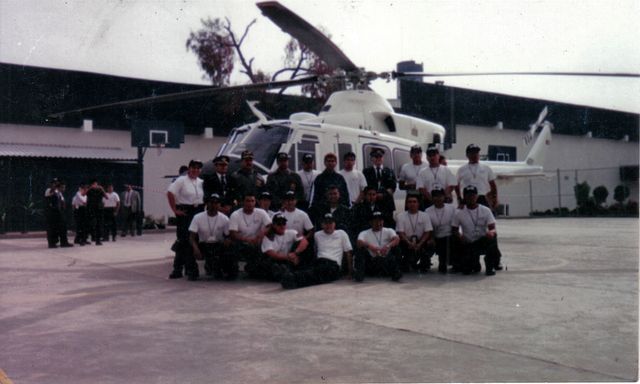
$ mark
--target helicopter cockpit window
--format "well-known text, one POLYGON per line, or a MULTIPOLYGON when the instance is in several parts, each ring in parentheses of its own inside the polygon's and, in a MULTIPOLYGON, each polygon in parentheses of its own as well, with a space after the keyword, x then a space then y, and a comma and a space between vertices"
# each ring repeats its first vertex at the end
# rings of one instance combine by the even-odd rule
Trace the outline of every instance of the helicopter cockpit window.
POLYGON ((254 155, 254 163, 259 164, 267 170, 270 170, 275 160, 276 155, 284 143, 285 145, 291 133, 291 128, 281 125, 264 125, 257 126, 245 131, 238 131, 234 136, 231 142, 225 150, 225 154, 234 157, 240 158, 241 153, 246 150, 252 151, 254 155))

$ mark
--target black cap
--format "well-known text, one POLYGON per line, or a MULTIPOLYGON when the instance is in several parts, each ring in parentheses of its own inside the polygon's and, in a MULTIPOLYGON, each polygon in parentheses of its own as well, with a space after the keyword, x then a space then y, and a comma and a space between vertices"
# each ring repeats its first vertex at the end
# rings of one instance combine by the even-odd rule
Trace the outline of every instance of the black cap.
POLYGON ((378 211, 374 211, 371 215, 370 219, 372 220, 377 219, 384 219, 382 212, 378 211))
POLYGON ((471 143, 473 144, 469 144, 466 148, 466 153, 471 153, 478 152, 480 151, 480 147, 478 145, 471 143))
POLYGON ((325 213, 322 220, 324 222, 335 222, 335 220, 334 216, 330 213, 325 213))
POLYGON ((50 184, 59 183, 59 179, 57 178, 53 178, 50 182, 50 184))
POLYGON ((229 164, 230 160, 230 158, 224 154, 213 159, 214 164, 229 164))
POLYGON ((422 152, 422 148, 418 145, 413 145, 410 150, 410 153, 420 153, 422 152))
POLYGON ((277 225, 280 224, 286 224, 287 222, 287 221, 286 217, 280 214, 275 214, 272 219, 272 223, 277 225))
POLYGON ((430 193, 431 193, 432 196, 442 195, 446 194, 445 193, 444 189, 440 186, 438 185, 434 185, 430 193))
POLYGON ((310 162, 314 160, 314 155, 313 155, 309 153, 305 153, 302 158, 303 162, 310 162))
POLYGON ((254 157, 253 152, 249 150, 246 150, 241 153, 241 159, 246 159, 250 158, 253 159, 254 157))
POLYGON ((437 145, 431 144, 428 147, 427 145, 426 152, 428 154, 439 153, 439 149, 438 149, 437 145))
POLYGON ((258 198, 261 199, 267 199, 272 200, 272 196, 270 192, 265 191, 260 193, 258 198))
POLYGON ((202 168, 203 164, 202 161, 194 159, 191 159, 188 165, 189 168, 194 167, 198 168, 202 168))
POLYGON ((464 195, 469 194, 476 194, 478 193, 477 188, 473 185, 468 185, 463 189, 463 193, 464 195))
POLYGON ((207 198, 207 202, 220 202, 221 198, 219 194, 215 193, 213 193, 207 198))
POLYGON ((285 193, 283 199, 288 200, 296 199, 296 195, 295 192, 290 190, 285 193))
POLYGON ((373 148, 370 153, 370 156, 373 157, 380 157, 384 155, 385 153, 385 151, 381 148, 373 148))
POLYGON ((281 152, 277 154, 277 160, 280 161, 289 160, 289 156, 288 153, 284 152, 281 152))

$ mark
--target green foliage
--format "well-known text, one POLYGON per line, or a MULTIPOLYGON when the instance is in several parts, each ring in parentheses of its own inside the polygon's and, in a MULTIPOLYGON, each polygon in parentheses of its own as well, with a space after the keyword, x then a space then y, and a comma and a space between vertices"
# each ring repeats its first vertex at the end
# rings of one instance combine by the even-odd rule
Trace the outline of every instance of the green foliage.
POLYGON ((604 186, 602 185, 595 188, 594 187, 593 193, 593 197, 597 206, 601 206, 606 200, 609 194, 608 189, 604 186))
POLYGON ((574 187, 574 191, 576 202, 579 207, 584 207, 588 205, 590 199, 589 198, 591 188, 587 182, 578 183, 574 187))
POLYGON ((624 185, 619 185, 615 187, 614 192, 614 197, 613 195, 614 200, 621 204, 629 197, 630 193, 630 191, 628 187, 624 185))

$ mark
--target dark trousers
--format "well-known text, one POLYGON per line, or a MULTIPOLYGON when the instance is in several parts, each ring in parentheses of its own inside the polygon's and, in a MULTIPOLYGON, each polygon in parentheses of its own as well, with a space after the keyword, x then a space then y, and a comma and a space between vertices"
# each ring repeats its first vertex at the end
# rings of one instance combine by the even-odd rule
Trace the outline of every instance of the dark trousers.
POLYGON ((389 276, 393 277, 400 274, 398 259, 399 259, 399 247, 395 247, 388 252, 386 256, 372 257, 366 248, 359 248, 355 254, 354 267, 354 276, 357 281, 362 281, 365 275, 370 276, 389 276))
POLYGON ((87 210, 85 206, 81 206, 74 210, 75 232, 75 236, 74 243, 83 244, 87 241, 88 235, 87 210))
POLYGON ((225 248, 223 243, 203 243, 199 243, 199 248, 205 260, 205 271, 208 275, 212 275, 217 278, 235 279, 238 274, 238 263, 232 251, 225 248))
POLYGON ((193 254, 193 250, 189 241, 190 234, 188 228, 192 220, 194 215, 202 211, 203 207, 202 205, 196 207, 179 205, 177 208, 186 214, 181 216, 176 216, 176 229, 177 241, 175 245, 175 256, 173 264, 173 268, 174 272, 182 273, 183 267, 187 276, 197 277, 199 276, 199 272, 197 263, 193 254))
POLYGON ((104 208, 104 230, 103 234, 106 240, 109 241, 109 234, 115 240, 116 235, 117 233, 117 229, 115 213, 115 208, 104 208))
POLYGON ((124 207, 124 224, 122 230, 122 236, 125 236, 128 232, 132 237, 134 234, 134 225, 135 223, 136 231, 137 235, 141 235, 142 229, 142 222, 141 217, 139 220, 140 213, 132 211, 130 207, 124 207))
POLYGON ((296 287, 303 287, 331 282, 339 279, 341 275, 340 268, 336 262, 334 261, 322 258, 317 258, 305 267, 293 272, 293 278, 296 287))
POLYGON ((93 241, 100 242, 102 238, 102 233, 104 224, 103 223, 104 216, 103 209, 89 208, 87 210, 88 231, 91 236, 93 241))
POLYGON ((409 247, 407 243, 403 241, 400 245, 400 250, 401 254, 400 259, 400 265, 402 269, 408 271, 411 269, 423 271, 429 270, 431 265, 431 261, 430 260, 433 253, 434 252, 430 252, 426 245, 416 250, 409 249, 409 247))
POLYGON ((59 239, 59 234, 58 225, 60 213, 56 210, 47 208, 45 212, 46 230, 48 246, 53 247, 58 243, 59 239))
POLYGON ((490 239, 486 237, 483 237, 471 243, 460 243, 461 271, 465 274, 480 272, 481 268, 479 257, 483 254, 485 255, 485 270, 494 270, 498 264, 499 260, 497 242, 497 238, 490 239))
POLYGON ((449 236, 441 238, 434 238, 435 245, 432 250, 438 255, 438 272, 446 272, 448 266, 452 266, 455 270, 461 270, 460 259, 457 253, 456 240, 453 236, 449 236))

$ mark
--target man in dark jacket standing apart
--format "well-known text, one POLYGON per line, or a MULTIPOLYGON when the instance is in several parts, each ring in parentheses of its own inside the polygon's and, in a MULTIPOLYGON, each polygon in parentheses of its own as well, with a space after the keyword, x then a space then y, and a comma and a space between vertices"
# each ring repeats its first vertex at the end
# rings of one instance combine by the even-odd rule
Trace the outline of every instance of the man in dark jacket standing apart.
POLYGON ((329 153, 325 155, 324 160, 325 170, 316 177, 313 186, 311 194, 311 206, 317 205, 321 204, 325 197, 327 191, 330 186, 334 186, 338 188, 340 196, 340 204, 350 207, 349 194, 346 182, 342 175, 336 172, 337 162, 337 156, 333 153, 329 153))

